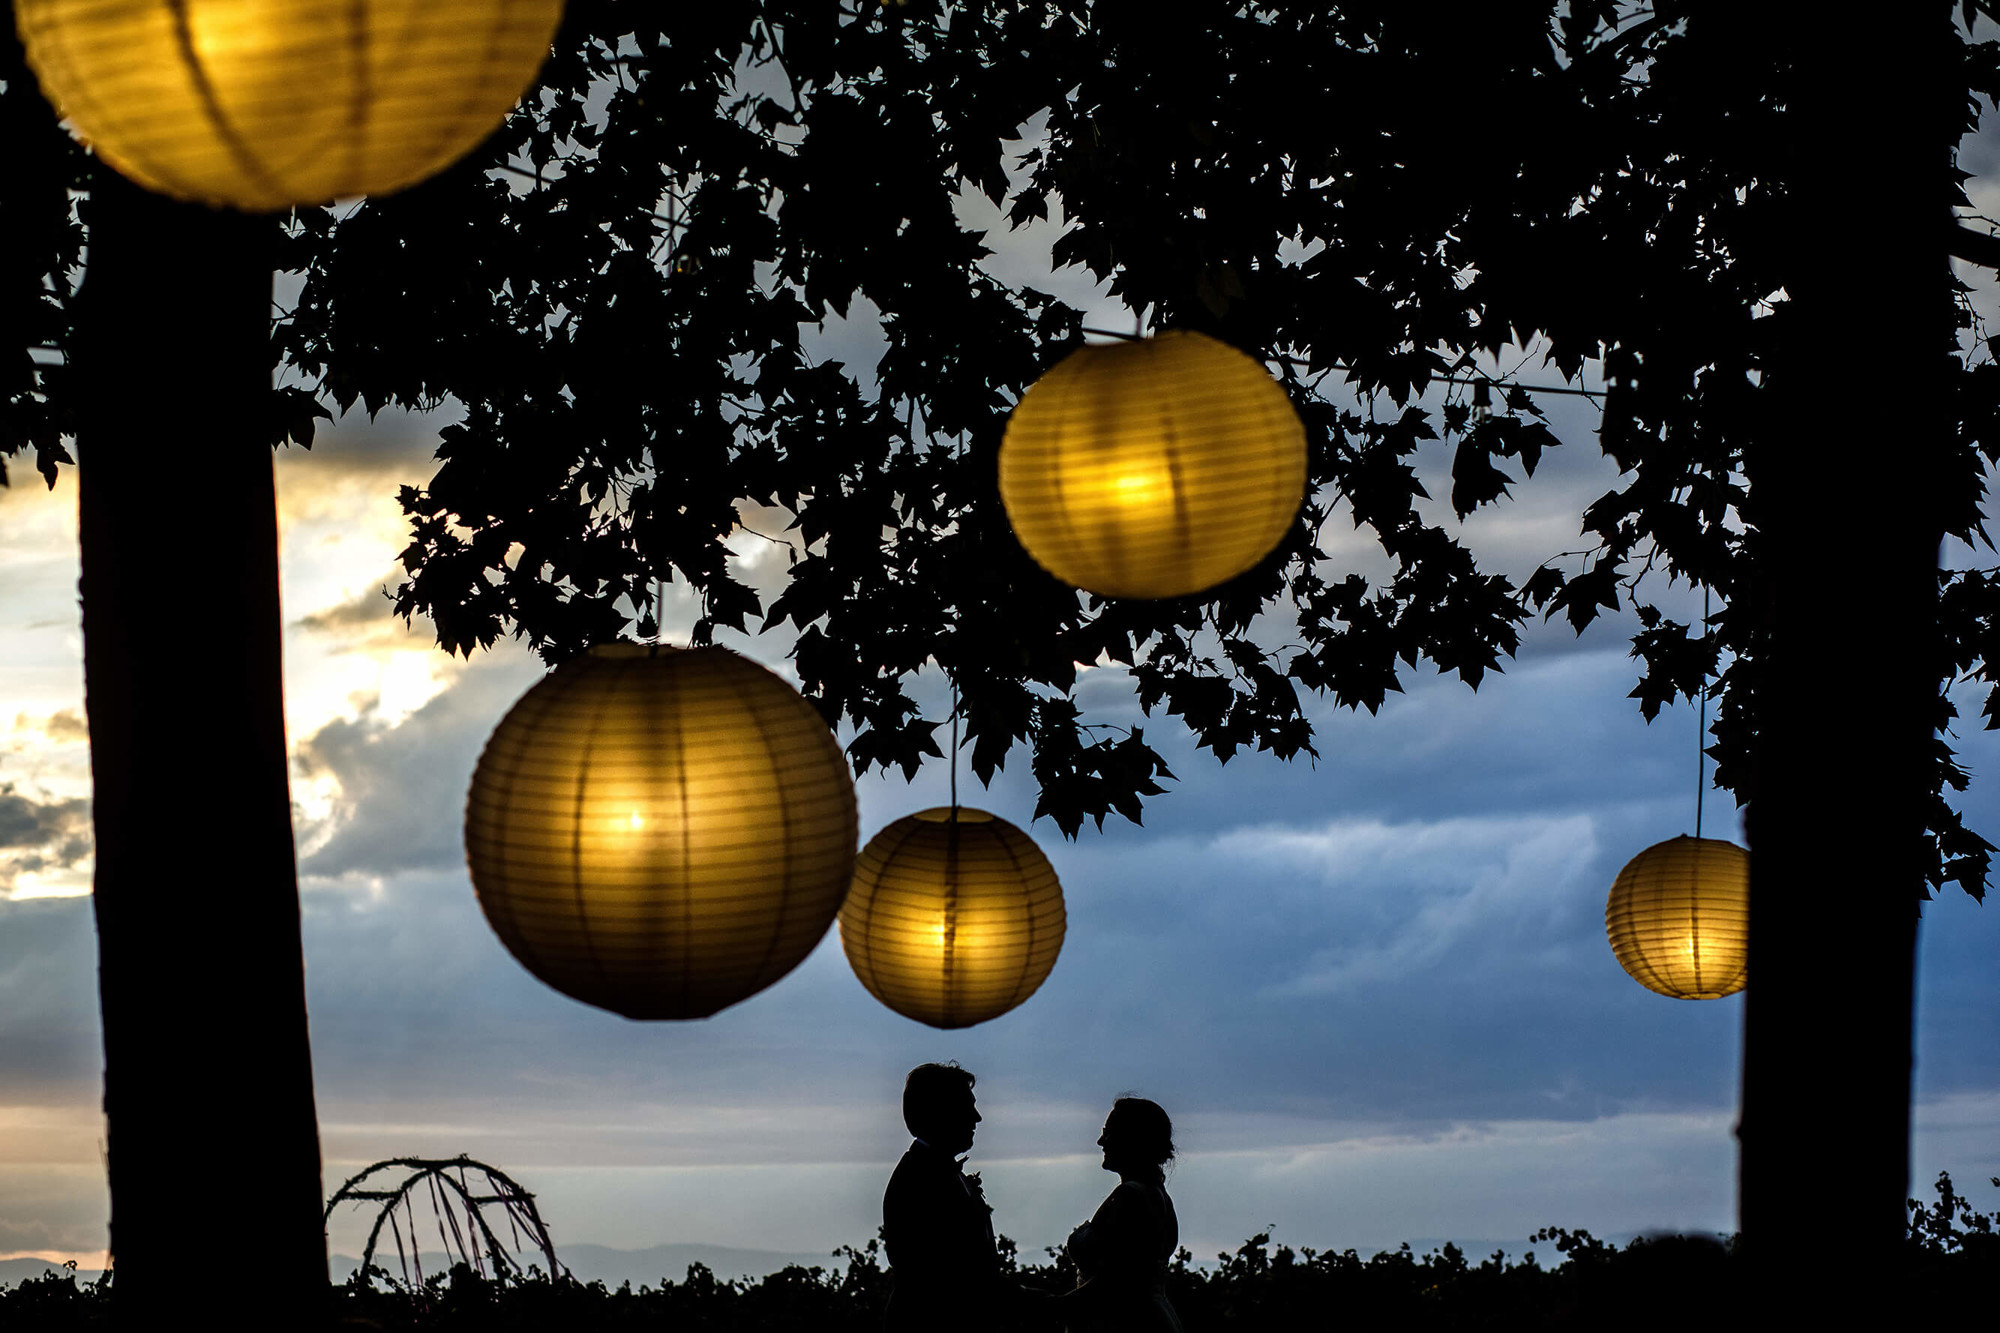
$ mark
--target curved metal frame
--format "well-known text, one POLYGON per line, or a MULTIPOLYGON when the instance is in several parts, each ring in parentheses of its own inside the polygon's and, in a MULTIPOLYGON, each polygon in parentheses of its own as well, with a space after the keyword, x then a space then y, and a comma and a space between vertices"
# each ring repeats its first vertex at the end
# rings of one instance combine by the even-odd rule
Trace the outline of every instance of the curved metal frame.
POLYGON ((440 1234, 448 1260, 456 1246, 458 1259, 484 1274, 480 1250, 492 1259, 495 1279, 526 1276, 524 1267, 502 1242, 481 1211, 483 1206, 500 1205, 515 1232, 518 1249, 521 1230, 546 1259, 551 1277, 567 1276, 567 1271, 557 1259, 549 1232, 535 1205, 534 1196, 499 1169, 462 1155, 451 1159, 394 1158, 374 1163, 343 1183, 328 1200, 322 1222, 327 1224, 340 1204, 376 1202, 381 1205, 363 1251, 360 1271, 365 1275, 371 1270, 390 1276, 373 1262, 383 1224, 389 1224, 402 1262, 404 1287, 419 1287, 424 1282, 420 1261, 416 1261, 417 1239, 411 1193, 421 1184, 429 1183, 436 1215, 451 1226, 452 1236, 446 1237, 441 1223, 440 1234), (394 1189, 360 1188, 372 1175, 398 1167, 408 1169, 409 1175, 394 1189), (459 1229, 457 1216, 448 1206, 449 1193, 440 1193, 440 1183, 459 1198, 471 1223, 477 1227, 469 1243, 459 1229), (409 1211, 412 1254, 403 1258, 401 1230, 393 1219, 399 1205, 409 1211), (463 1178, 468 1170, 484 1173, 487 1193, 475 1193, 463 1178), (416 1263, 414 1284, 410 1277, 412 1261, 416 1263))

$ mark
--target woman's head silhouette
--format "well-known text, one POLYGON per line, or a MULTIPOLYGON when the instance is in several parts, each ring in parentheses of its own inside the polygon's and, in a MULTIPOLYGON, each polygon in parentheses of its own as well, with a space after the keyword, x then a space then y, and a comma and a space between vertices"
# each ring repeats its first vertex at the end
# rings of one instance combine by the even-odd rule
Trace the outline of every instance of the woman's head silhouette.
POLYGON ((1149 1099, 1134 1097, 1121 1097, 1115 1101, 1098 1142, 1104 1153, 1104 1168, 1126 1176, 1162 1177, 1164 1165, 1175 1155, 1171 1120, 1161 1106, 1149 1099))

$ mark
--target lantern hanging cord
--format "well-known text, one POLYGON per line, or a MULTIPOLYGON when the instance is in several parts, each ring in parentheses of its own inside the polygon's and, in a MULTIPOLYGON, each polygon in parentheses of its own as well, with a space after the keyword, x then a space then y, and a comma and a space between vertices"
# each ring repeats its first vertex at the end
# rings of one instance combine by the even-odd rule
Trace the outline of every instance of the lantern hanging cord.
MULTIPOLYGON (((1699 841, 1702 831, 1702 816, 1705 791, 1705 749, 1703 744, 1706 733, 1706 710, 1708 691, 1708 672, 1705 665, 1699 701, 1699 719, 1697 737, 1697 814, 1695 826, 1695 837, 1699 841)), ((1704 584, 1703 638, 1705 648, 1709 632, 1711 590, 1708 584, 1704 584)))
MULTIPOLYGON (((959 754, 959 722, 960 694, 955 672, 947 668, 947 674, 952 690, 950 725, 949 791, 950 797, 951 823, 956 824, 958 808, 957 773, 959 754)), ((962 468, 964 438, 962 434, 953 439, 953 459, 954 481, 958 480, 957 474, 962 468)), ((962 601, 954 595, 952 625, 954 645, 957 640, 963 612, 962 601)))

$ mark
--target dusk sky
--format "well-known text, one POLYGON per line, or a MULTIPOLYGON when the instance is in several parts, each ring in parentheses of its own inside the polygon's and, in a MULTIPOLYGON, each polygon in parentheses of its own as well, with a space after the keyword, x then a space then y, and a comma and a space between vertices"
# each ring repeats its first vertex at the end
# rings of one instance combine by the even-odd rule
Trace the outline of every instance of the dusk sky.
MULTIPOLYGON (((1180 779, 1135 828, 1116 818, 1068 843, 1034 808, 1025 749, 987 792, 966 776, 960 795, 1027 828, 1055 864, 1068 899, 1069 940, 1050 980, 1022 1009, 968 1032, 942 1033, 894 1015, 861 989, 831 932, 803 966, 767 991, 702 1023, 634 1023, 566 999, 522 971, 483 922, 465 870, 460 831, 467 782, 483 739, 541 669, 519 644, 453 660, 387 610, 404 536, 396 487, 423 483, 445 413, 347 417, 309 451, 279 452, 288 702, 314 1060, 327 1186, 385 1156, 472 1154, 535 1190, 558 1241, 634 1249, 683 1241, 815 1254, 874 1235, 887 1173, 908 1139, 897 1113, 902 1074, 916 1062, 954 1059, 975 1072, 984 1120, 973 1154, 1002 1231, 1031 1253, 1059 1242, 1109 1188, 1092 1143, 1112 1098, 1131 1091, 1172 1112, 1182 1155, 1169 1180, 1187 1246, 1205 1258, 1269 1227, 1291 1244, 1372 1251, 1409 1240, 1516 1241, 1551 1223, 1608 1233, 1733 1229, 1734 1122, 1742 1001, 1678 1002, 1646 992, 1619 970, 1603 935, 1604 894, 1627 858, 1694 825, 1696 721, 1686 704, 1645 725, 1633 700, 1628 621, 1532 626, 1518 659, 1474 693, 1422 666, 1373 718, 1312 701, 1321 760, 1288 764, 1249 754, 1221 767, 1167 718, 1140 718, 1122 668, 1092 668, 1082 690, 1098 722, 1139 722, 1180 779)), ((51 493, 22 465, 0 497, 0 1252, 102 1263, 108 1206, 103 1169, 73 472, 51 493)), ((2000 903, 1981 907, 1955 889, 1926 907, 1921 942, 1913 1185, 1947 1169, 1983 1211, 2000 1163, 2000 903)), ((1580 541, 1577 515, 1617 479, 1596 448, 1588 403, 1548 399, 1560 449, 1531 483, 1461 526, 1490 568, 1518 577, 1580 541)), ((1969 825, 2000 842, 2000 742, 1976 729, 1982 698, 1959 690, 1969 825)), ((872 775, 860 781, 861 835, 946 798, 947 769, 934 761, 913 785, 872 775)), ((185 604, 185 636, 151 652, 202 652, 204 575, 163 553, 158 594, 185 604)), ((1045 233, 1006 237, 994 269, 1047 286, 1045 233)), ((209 866, 162 867, 161 887, 202 912, 201 878, 230 872, 220 833, 209 866)), ((774 591, 784 574, 778 549, 748 536, 736 547, 745 576, 774 591)), ((2000 217, 1990 136, 1964 158, 1983 212, 2000 217)), ((1374 570, 1380 553, 1335 521, 1329 565, 1374 570)), ((865 315, 827 334, 822 353, 858 361, 871 336, 865 315)), ((786 674, 786 635, 724 640, 786 674)), ((192 458, 178 467, 189 525, 211 522, 192 458)), ((1733 800, 1711 792, 1703 832, 1740 838, 1733 800)), ((1129 328, 1131 318, 1071 281, 1093 324, 1129 328)), ((365 1217, 337 1219, 331 1247, 357 1254, 365 1217)), ((1843 1115, 1838 1071, 1826 1070, 1825 1115, 1843 1115)), ((1866 559, 1866 507, 1857 496, 1854 558, 1866 559)), ((1449 454, 1433 445, 1427 476, 1447 477, 1449 454)), ((226 1251, 220 1236, 188 1238, 191 1250, 226 1251)), ((694 617, 669 605, 669 640, 694 617)), ((226 1027, 187 1040, 233 1042, 226 1027)), ((1520 379, 1553 382, 1533 361, 1520 379)))

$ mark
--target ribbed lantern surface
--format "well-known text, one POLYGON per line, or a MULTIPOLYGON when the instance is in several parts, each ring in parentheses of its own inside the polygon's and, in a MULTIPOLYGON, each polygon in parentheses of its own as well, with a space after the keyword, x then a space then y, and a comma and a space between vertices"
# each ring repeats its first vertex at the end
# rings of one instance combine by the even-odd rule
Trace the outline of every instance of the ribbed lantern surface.
POLYGON ((999 457, 999 483, 1005 509, 1020 543, 1043 568, 1071 585, 1109 597, 1164 598, 1201 592, 1251 568, 1282 539, 1300 509, 1308 463, 1302 424, 1281 386, 1251 357, 1197 332, 1168 332, 1145 340, 1080 347, 1029 387, 1009 419, 999 457))
POLYGON ((791 971, 824 935, 849 890, 857 840, 855 792, 845 758, 819 713, 777 675, 723 648, 681 649, 620 644, 598 648, 556 669, 527 693, 502 720, 478 761, 466 807, 466 852, 479 902, 506 947, 528 970, 564 994, 633 1018, 698 1018, 745 999, 791 971))
POLYGON ((562 13, 561 0, 15 0, 18 31, 41 87, 75 134, 116 170, 150 189, 181 199, 258 212, 397 190, 424 179, 463 156, 494 130, 535 78, 562 13))
POLYGON ((1029 836, 1009 822, 977 809, 940 807, 909 815, 887 826, 867 843, 857 859, 853 887, 839 915, 842 944, 856 976, 875 997, 900 1014, 941 1029, 961 1028, 989 1020, 1024 1002, 1047 978, 1062 948, 1066 919, 1061 887, 1050 863, 1029 836))
POLYGON ((1648 847, 1625 866, 1615 880, 1607 902, 1606 927, 1612 949, 1622 967, 1639 983, 1660 994, 1682 999, 1712 999, 1731 995, 1745 986, 1748 954, 1749 853, 1728 841, 1682 836, 1648 847))

